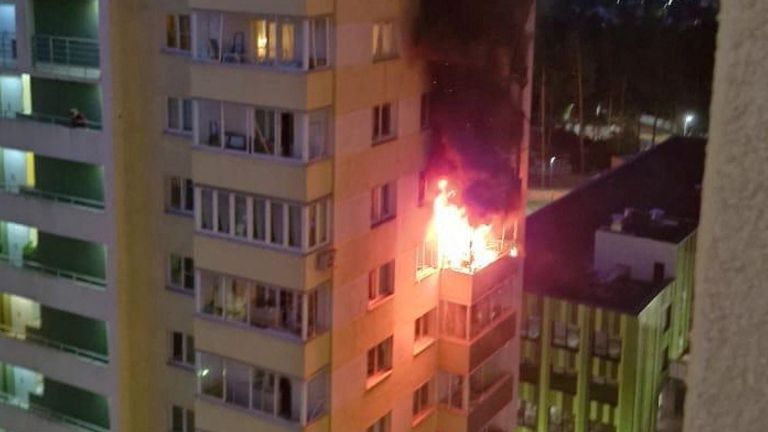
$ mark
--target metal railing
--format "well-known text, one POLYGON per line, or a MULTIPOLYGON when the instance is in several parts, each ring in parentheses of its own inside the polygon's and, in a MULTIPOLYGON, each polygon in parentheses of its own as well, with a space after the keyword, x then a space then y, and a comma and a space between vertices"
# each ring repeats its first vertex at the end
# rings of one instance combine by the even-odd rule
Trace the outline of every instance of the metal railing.
POLYGON ((103 210, 105 202, 56 192, 47 191, 27 186, 19 185, 11 185, 0 182, 0 190, 15 194, 17 194, 68 204, 75 206, 84 207, 91 209, 103 210))
POLYGON ((5 31, 0 33, 0 66, 4 67, 15 66, 17 58, 17 45, 15 33, 5 31))
MULTIPOLYGON (((96 288, 101 289, 106 286, 106 280, 102 278, 52 267, 36 262, 26 257, 22 258, 22 264, 23 268, 41 273, 61 279, 66 279, 96 288)), ((9 262, 9 256, 4 251, 0 251, 0 262, 9 262)))
POLYGON ((54 115, 41 113, 25 113, 9 111, 3 111, 2 117, 11 119, 35 121, 36 122, 54 124, 74 128, 83 128, 95 130, 102 130, 102 123, 85 119, 79 125, 75 125, 71 117, 54 115))
POLYGON ((18 397, 14 395, 0 391, 0 403, 20 409, 32 413, 48 420, 69 425, 75 427, 77 430, 89 432, 109 432, 109 429, 72 417, 31 401, 23 401, 18 397))
POLYGON ((49 348, 68 353, 73 354, 88 361, 100 364, 108 364, 108 356, 91 350, 84 349, 47 338, 31 332, 21 332, 14 330, 12 326, 0 323, 0 336, 4 336, 23 341, 29 342, 49 348))
POLYGON ((99 48, 98 39, 45 35, 34 35, 32 38, 33 58, 36 63, 47 63, 66 66, 72 66, 82 68, 91 68, 96 69, 100 67, 99 48))

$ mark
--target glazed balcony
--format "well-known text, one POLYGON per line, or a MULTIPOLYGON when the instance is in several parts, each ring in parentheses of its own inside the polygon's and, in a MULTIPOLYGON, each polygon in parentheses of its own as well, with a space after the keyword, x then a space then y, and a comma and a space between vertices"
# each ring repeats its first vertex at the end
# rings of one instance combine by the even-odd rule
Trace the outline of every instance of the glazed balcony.
POLYGON ((191 8, 196 9, 217 10, 235 12, 247 12, 255 14, 262 14, 266 13, 278 15, 301 16, 308 16, 327 15, 333 13, 334 9, 334 2, 330 0, 190 0, 189 4, 191 8))
POLYGON ((504 285, 512 287, 514 279, 519 272, 520 259, 505 254, 494 262, 474 273, 469 273, 446 269, 442 270, 440 277, 440 296, 442 300, 447 300, 452 302, 470 305, 476 303, 483 295, 504 285))

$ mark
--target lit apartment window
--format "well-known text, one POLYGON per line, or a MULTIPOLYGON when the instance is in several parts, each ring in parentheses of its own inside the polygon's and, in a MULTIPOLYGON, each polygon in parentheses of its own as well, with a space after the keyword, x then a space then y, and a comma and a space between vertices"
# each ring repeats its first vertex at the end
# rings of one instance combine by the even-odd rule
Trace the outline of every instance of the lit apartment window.
POLYGON ((393 337, 390 337, 367 351, 367 365, 366 374, 369 380, 374 380, 372 384, 379 381, 376 379, 386 375, 392 369, 393 343, 393 337))
POLYGON ((299 422, 304 418, 306 423, 310 422, 324 414, 327 406, 327 373, 318 374, 306 383, 290 377, 254 366, 205 352, 198 352, 198 393, 241 408, 261 412, 293 422, 299 422))
POLYGON ((412 412, 415 421, 417 421, 428 413, 433 404, 431 380, 425 383, 416 390, 413 395, 412 406, 412 412))
POLYGON ((193 104, 191 99, 172 97, 167 97, 166 124, 166 131, 184 134, 191 134, 193 130, 193 104))
POLYGON ((194 411, 175 405, 173 405, 171 409, 171 432, 195 432, 195 424, 194 411))
POLYGON ((394 261, 391 261, 369 272, 368 287, 368 295, 369 305, 373 305, 381 300, 386 298, 394 293, 395 286, 395 265, 394 261))
POLYGON ((417 281, 433 273, 437 268, 437 257, 436 244, 434 241, 426 240, 417 247, 417 264, 416 273, 417 281))
POLYGON ((168 187, 167 208, 171 211, 192 214, 194 211, 194 185, 192 180, 175 176, 173 176, 168 179, 168 187))
POLYGON ((307 292, 300 292, 272 286, 250 280, 199 269, 200 285, 197 309, 200 313, 228 321, 241 323, 257 328, 270 329, 289 333, 306 340, 327 329, 327 317, 328 292, 326 286, 307 292))
POLYGON ((166 49, 175 50, 187 52, 191 51, 191 33, 190 16, 187 14, 180 14, 176 15, 167 15, 166 20, 166 49))
POLYGON ((396 135, 396 127, 395 110, 392 103, 386 103, 374 106, 372 112, 373 123, 372 140, 374 144, 379 143, 394 138, 396 135))
POLYGON ((391 412, 380 418, 373 424, 366 429, 366 432, 391 432, 391 412))
POLYGON ((260 16, 252 17, 243 14, 225 13, 210 11, 197 11, 196 16, 197 25, 196 40, 196 58, 202 60, 216 62, 307 70, 327 66, 329 62, 330 30, 330 22, 328 17, 320 17, 304 19, 293 17, 260 16))
POLYGON ((397 199, 396 195, 397 187, 397 182, 391 182, 380 186, 374 187, 371 192, 371 224, 376 225, 388 221, 396 216, 397 199))
POLYGON ((171 254, 169 261, 169 284, 171 288, 192 292, 195 289, 194 262, 193 258, 171 254))
POLYGON ((436 310, 434 309, 416 319, 414 326, 414 355, 420 352, 432 343, 435 339, 435 324, 436 310))
POLYGON ((243 154, 307 161, 318 159, 328 155, 328 126, 330 115, 327 110, 319 110, 307 113, 207 100, 197 100, 197 122, 199 126, 195 141, 198 145, 243 154))
POLYGON ((194 367, 195 361, 195 355, 194 340, 193 336, 178 332, 171 332, 171 361, 176 364, 190 367, 194 367))
POLYGON ((430 126, 430 97, 429 93, 424 93, 421 95, 420 106, 420 126, 422 130, 427 130, 430 126))
POLYGON ((395 30, 395 24, 391 21, 381 21, 373 24, 372 35, 372 52, 374 61, 384 60, 396 58, 398 54, 395 30))
POLYGON ((330 199, 326 199, 304 205, 291 203, 243 194, 205 188, 200 188, 201 202, 197 219, 198 229, 230 237, 296 250, 312 250, 329 242, 330 199))

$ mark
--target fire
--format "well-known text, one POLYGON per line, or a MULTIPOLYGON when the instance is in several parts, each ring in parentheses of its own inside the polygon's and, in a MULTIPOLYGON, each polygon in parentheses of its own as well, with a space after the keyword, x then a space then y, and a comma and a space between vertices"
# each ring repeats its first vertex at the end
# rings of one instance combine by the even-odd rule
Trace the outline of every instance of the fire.
POLYGON ((434 202, 433 213, 433 228, 436 239, 438 266, 466 272, 474 272, 494 262, 500 256, 499 243, 490 224, 471 225, 465 208, 451 202, 452 198, 456 195, 455 191, 449 189, 447 180, 443 179, 438 182, 439 193, 434 202))

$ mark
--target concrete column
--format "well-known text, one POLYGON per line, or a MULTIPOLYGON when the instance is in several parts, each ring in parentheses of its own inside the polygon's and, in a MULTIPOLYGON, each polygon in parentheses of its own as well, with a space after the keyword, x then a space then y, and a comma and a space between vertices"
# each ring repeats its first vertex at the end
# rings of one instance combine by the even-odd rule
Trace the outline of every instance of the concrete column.
POLYGON ((768 86, 765 81, 768 71, 768 4, 765 0, 725 0, 720 2, 721 8, 710 133, 703 189, 703 200, 696 268, 696 285, 690 378, 685 423, 685 432, 733 431, 746 432, 766 431, 765 411, 768 402, 768 294, 765 289, 768 282, 768 187, 768 86))

